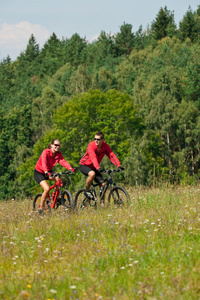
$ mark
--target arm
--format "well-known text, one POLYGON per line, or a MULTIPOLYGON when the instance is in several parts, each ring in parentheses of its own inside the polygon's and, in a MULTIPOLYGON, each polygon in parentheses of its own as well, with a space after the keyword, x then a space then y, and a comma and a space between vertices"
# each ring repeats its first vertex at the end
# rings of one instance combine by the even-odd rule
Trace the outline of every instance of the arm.
POLYGON ((118 167, 122 166, 121 165, 120 162, 117 157, 108 145, 106 145, 106 154, 108 158, 109 158, 112 163, 118 167))
POLYGON ((59 164, 63 166, 64 167, 69 170, 72 169, 71 165, 64 159, 61 153, 59 153, 59 164))

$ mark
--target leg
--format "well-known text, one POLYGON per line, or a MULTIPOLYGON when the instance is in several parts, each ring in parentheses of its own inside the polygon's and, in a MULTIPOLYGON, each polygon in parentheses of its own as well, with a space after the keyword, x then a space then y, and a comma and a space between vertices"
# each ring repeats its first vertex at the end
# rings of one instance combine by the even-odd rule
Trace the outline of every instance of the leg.
POLYGON ((95 173, 92 169, 88 174, 88 176, 86 182, 86 190, 89 191, 90 189, 90 187, 94 179, 96 174, 95 173))
POLYGON ((95 181, 99 183, 104 185, 103 183, 103 179, 101 173, 96 170, 93 170, 87 166, 81 165, 79 165, 79 169, 86 177, 87 175, 86 183, 86 187, 85 196, 90 199, 92 198, 93 199, 93 195, 91 198, 90 192, 89 191, 92 183, 95 178, 95 181))
MULTIPOLYGON (((44 180, 40 182, 40 186, 42 187, 44 191, 41 198, 41 208, 44 208, 45 206, 45 200, 46 200, 50 189, 48 184, 46 180, 44 180)), ((49 176, 49 180, 55 180, 53 181, 57 182, 59 181, 59 177, 55 177, 57 178, 49 176)))
POLYGON ((48 184, 46 180, 44 180, 40 182, 40 186, 42 187, 44 191, 41 197, 41 208, 44 208, 45 206, 45 201, 48 195, 50 189, 48 184))
POLYGON ((86 191, 89 191, 91 185, 96 175, 95 171, 90 168, 90 167, 82 165, 79 165, 79 169, 83 175, 84 174, 86 177, 87 175, 86 184, 86 191))

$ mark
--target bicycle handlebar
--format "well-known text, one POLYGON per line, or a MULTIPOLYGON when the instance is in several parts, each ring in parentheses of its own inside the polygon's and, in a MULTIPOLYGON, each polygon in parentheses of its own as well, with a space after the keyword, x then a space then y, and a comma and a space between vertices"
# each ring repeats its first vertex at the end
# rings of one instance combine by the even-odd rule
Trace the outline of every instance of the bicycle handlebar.
MULTIPOLYGON (((110 175, 112 172, 120 172, 124 170, 119 171, 121 170, 115 169, 110 169, 108 170, 104 170, 106 171, 102 172, 102 174, 106 174, 110 175)), ((101 182, 96 182, 98 183, 92 183, 92 186, 95 187, 101 184, 101 182)), ((107 181, 109 180, 109 175, 108 178, 104 180, 107 181)))
MULTIPOLYGON (((70 169, 69 171, 61 172, 50 175, 53 177, 55 177, 59 176, 60 177, 62 175, 70 175, 74 173, 74 171, 73 173, 70 169)), ((76 170, 76 168, 73 169, 76 170)))
POLYGON ((110 170, 106 170, 103 172, 101 173, 105 173, 109 174, 113 172, 120 172, 125 170, 113 169, 108 169, 110 170))
MULTIPOLYGON (((51 175, 52 177, 56 177, 58 176, 60 177, 62 175, 70 175, 75 173, 70 170, 68 171, 56 173, 51 175)), ((111 174, 113 172, 120 172, 125 170, 114 169, 110 169, 109 170, 105 170, 105 171, 101 173, 103 174, 111 174)), ((77 169, 75 168, 74 168, 75 170, 77 169)))

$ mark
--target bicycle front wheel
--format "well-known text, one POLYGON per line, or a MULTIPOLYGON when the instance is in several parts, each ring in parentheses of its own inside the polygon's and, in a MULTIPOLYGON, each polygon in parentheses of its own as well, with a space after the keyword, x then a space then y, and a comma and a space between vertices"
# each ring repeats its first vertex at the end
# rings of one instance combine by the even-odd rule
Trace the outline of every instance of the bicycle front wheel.
POLYGON ((108 197, 108 203, 111 207, 112 205, 118 207, 128 208, 130 201, 129 196, 127 192, 124 188, 119 186, 116 186, 111 189, 111 190, 108 197))
POLYGON ((85 189, 81 189, 76 193, 75 198, 75 208, 77 211, 86 209, 87 208, 90 206, 95 206, 96 202, 87 198, 84 194, 84 192, 87 190, 85 189), (91 205, 91 201, 95 203, 92 203, 95 205, 91 205))
MULTIPOLYGON (((42 193, 38 193, 35 197, 33 201, 33 210, 38 210, 40 207, 42 193)), ((45 203, 45 210, 47 211, 51 211, 51 207, 47 202, 46 200, 45 203)))
POLYGON ((68 190, 64 190, 62 193, 61 198, 61 205, 62 205, 67 209, 71 209, 75 206, 74 205, 71 193, 68 190))

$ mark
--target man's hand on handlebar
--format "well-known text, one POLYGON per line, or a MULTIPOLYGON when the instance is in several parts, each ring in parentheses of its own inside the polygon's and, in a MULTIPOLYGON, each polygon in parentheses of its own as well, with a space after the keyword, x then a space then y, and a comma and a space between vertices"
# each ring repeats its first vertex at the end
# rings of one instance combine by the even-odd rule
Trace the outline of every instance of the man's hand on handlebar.
POLYGON ((105 172, 105 169, 100 168, 99 167, 98 172, 103 173, 105 172))
POLYGON ((125 170, 125 168, 124 168, 120 166, 119 166, 117 170, 117 172, 119 172, 125 170))

